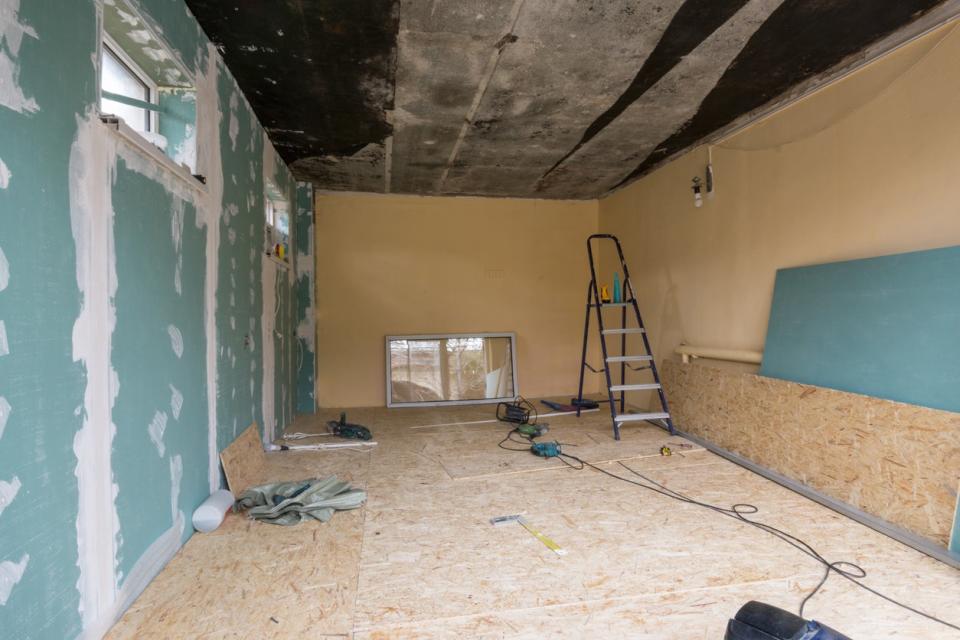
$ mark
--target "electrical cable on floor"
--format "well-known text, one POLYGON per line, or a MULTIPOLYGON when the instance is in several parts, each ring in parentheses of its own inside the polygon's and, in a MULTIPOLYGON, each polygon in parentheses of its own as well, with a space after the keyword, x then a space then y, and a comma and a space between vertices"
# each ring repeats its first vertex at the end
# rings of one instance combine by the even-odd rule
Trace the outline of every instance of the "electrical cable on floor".
MULTIPOLYGON (((824 574, 816 586, 803 599, 799 607, 799 616, 803 617, 805 606, 822 588, 832 572, 837 574, 870 593, 888 602, 917 615, 960 632, 960 625, 954 624, 922 611, 884 594, 860 582, 868 574, 860 565, 846 561, 828 561, 811 545, 802 539, 766 523, 749 519, 747 515, 759 513, 759 507, 746 503, 737 503, 728 508, 697 500, 663 485, 631 468, 621 461, 616 463, 645 482, 640 482, 618 475, 571 454, 561 453, 557 457, 569 467, 578 470, 588 467, 610 477, 645 489, 677 501, 705 508, 752 526, 774 536, 815 560, 824 567, 824 574), (578 462, 577 467, 565 458, 578 462)), ((511 428, 505 438, 497 444, 501 448, 510 451, 530 451, 529 446, 536 440, 511 428), (504 446, 507 441, 527 446, 516 448, 504 446), (525 442, 520 442, 512 437, 515 433, 523 438, 525 442)))
POLYGON ((824 585, 832 572, 845 578, 852 583, 886 601, 924 618, 960 632, 960 626, 944 620, 915 608, 882 593, 860 582, 867 574, 865 570, 855 563, 844 561, 830 562, 804 540, 766 523, 749 519, 745 516, 760 512, 759 508, 753 504, 737 503, 728 508, 697 500, 669 488, 632 469, 622 462, 617 463, 628 471, 644 480, 640 482, 613 473, 572 455, 560 453, 560 457, 570 458, 580 464, 579 468, 588 467, 613 478, 629 483, 678 501, 708 509, 750 525, 768 533, 789 544, 803 553, 819 562, 825 569, 824 575, 814 589, 803 599, 799 608, 799 614, 801 618, 806 604, 824 585))

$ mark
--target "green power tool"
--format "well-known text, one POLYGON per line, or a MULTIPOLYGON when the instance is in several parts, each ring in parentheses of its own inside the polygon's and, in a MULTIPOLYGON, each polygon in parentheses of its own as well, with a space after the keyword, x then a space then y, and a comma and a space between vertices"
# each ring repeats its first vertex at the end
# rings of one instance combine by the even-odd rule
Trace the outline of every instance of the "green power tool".
POLYGON ((541 436, 549 430, 547 423, 539 423, 537 424, 519 424, 515 429, 515 431, 528 438, 536 438, 541 436))
POLYGON ((561 453, 561 445, 557 442, 547 442, 543 443, 533 443, 531 447, 531 453, 540 457, 550 458, 559 456, 561 453))

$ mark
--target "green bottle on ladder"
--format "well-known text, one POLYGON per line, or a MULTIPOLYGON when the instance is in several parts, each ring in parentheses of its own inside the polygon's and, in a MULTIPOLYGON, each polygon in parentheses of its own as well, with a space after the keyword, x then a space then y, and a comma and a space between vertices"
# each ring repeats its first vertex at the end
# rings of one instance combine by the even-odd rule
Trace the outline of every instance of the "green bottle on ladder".
MULTIPOLYGON (((620 440, 620 428, 623 423, 645 421, 666 429, 673 435, 675 431, 647 334, 644 326, 620 242, 615 236, 608 234, 593 234, 587 240, 587 248, 591 277, 588 288, 578 395, 578 400, 582 400, 585 373, 588 368, 595 373, 601 372, 587 364, 587 352, 591 311, 595 310, 598 326, 605 378, 615 439, 620 440), (593 249, 593 241, 609 240, 615 244, 623 277, 621 300, 604 302, 601 298, 596 272, 593 249), (645 413, 626 413, 625 395, 627 391, 655 390, 658 395, 661 411, 645 413), (652 374, 653 382, 627 384, 626 379, 628 369, 637 372, 649 370, 652 374), (615 328, 605 328, 603 313, 604 309, 620 309, 620 326, 615 328), (643 349, 643 353, 633 355, 627 354, 627 335, 640 334, 643 349), (608 336, 620 336, 619 355, 610 355, 607 343, 608 336), (614 384, 611 372, 611 364, 620 366, 619 384, 614 384), (628 326, 628 308, 632 309, 636 326, 628 326), (640 363, 637 367, 630 363, 640 363)), ((578 403, 578 417, 581 411, 578 403)))

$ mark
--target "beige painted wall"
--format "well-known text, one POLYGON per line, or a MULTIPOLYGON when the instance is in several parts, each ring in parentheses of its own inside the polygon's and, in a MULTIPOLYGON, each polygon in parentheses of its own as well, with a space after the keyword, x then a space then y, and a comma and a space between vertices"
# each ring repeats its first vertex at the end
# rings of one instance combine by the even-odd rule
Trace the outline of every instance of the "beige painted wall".
POLYGON ((394 334, 508 331, 517 332, 520 393, 530 397, 574 393, 577 385, 586 287, 588 279, 584 241, 598 227, 598 203, 541 200, 318 194, 316 201, 318 367, 317 392, 320 407, 385 405, 384 336, 394 334))
POLYGON ((692 176, 703 176, 709 150, 696 149, 600 202, 600 229, 622 238, 655 353, 661 360, 683 341, 698 346, 763 350, 776 269, 960 244, 960 32, 944 28, 898 51, 712 148, 717 189, 714 197, 695 209, 690 188, 692 176))

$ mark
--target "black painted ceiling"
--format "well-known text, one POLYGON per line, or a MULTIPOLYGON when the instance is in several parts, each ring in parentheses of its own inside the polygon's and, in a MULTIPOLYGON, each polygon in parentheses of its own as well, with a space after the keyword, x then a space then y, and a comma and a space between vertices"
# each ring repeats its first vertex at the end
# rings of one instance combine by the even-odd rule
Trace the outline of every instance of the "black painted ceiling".
POLYGON ((865 49, 948 2, 939 0, 274 0, 186 0, 191 9, 220 50, 278 150, 297 175, 323 189, 426 194, 452 194, 560 198, 594 198, 627 183, 722 128, 812 82, 865 49))

